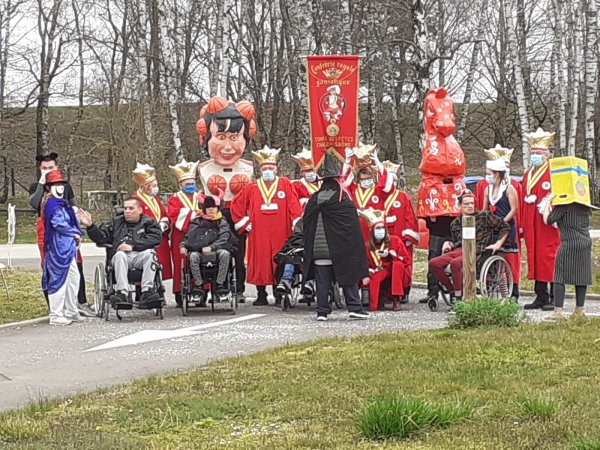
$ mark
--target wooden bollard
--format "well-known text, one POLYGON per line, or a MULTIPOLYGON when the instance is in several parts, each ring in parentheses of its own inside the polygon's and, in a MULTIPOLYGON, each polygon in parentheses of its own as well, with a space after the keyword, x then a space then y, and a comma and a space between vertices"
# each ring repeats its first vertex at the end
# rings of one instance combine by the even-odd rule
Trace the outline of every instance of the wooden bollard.
POLYGON ((463 301, 468 301, 476 297, 476 230, 475 225, 476 223, 475 216, 462 215, 462 229, 463 275, 463 291, 462 295, 463 301))

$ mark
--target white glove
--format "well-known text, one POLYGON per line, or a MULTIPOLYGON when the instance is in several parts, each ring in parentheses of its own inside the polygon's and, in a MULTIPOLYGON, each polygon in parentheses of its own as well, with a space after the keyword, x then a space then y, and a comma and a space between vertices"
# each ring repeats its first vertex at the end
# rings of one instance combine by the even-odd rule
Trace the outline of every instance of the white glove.
POLYGON ((384 258, 388 256, 389 255, 389 251, 387 250, 380 250, 376 252, 380 255, 379 256, 384 258))
POLYGON ((538 212, 541 214, 543 214, 545 210, 547 202, 548 202, 548 197, 544 197, 537 206, 538 212))
POLYGON ((41 171, 41 175, 39 180, 39 184, 43 184, 42 185, 46 183, 46 176, 48 172, 49 171, 41 171))
POLYGON ((348 147, 346 147, 345 150, 345 160, 346 164, 350 164, 354 155, 354 153, 352 149, 348 147))
POLYGON ((162 232, 164 233, 165 232, 169 229, 169 225, 165 222, 160 222, 159 224, 162 232))
POLYGON ((251 223, 246 227, 246 231, 249 232, 252 230, 252 225, 251 223))
POLYGON ((377 150, 375 150, 370 157, 374 165, 379 168, 381 165, 381 163, 379 159, 377 154, 377 150))
POLYGON ((406 247, 408 247, 412 245, 413 244, 412 241, 407 241, 409 240, 405 241, 404 242, 406 247))

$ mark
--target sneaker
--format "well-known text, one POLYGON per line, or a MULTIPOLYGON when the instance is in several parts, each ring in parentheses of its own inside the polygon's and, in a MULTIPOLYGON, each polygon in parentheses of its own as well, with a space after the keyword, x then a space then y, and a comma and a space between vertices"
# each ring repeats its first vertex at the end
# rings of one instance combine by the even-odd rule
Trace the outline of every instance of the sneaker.
POLYGON ((85 317, 94 317, 97 315, 96 314, 89 304, 90 303, 86 303, 82 304, 79 304, 78 307, 79 314, 85 317))
POLYGON ((143 292, 140 299, 138 306, 139 309, 152 309, 152 307, 151 303, 158 301, 161 297, 156 293, 150 290, 149 291, 143 292))
POLYGON ((365 311, 362 310, 360 311, 349 312, 349 318, 354 319, 364 320, 369 318, 369 314, 365 311))
POLYGON ((51 317, 49 321, 49 324, 55 326, 67 326, 71 324, 73 320, 70 320, 65 317, 51 317))
POLYGON ((323 314, 319 314, 318 313, 316 321, 317 319, 317 321, 321 321, 323 322, 328 320, 328 316, 323 314))
POLYGON ((217 296, 222 297, 227 297, 229 293, 229 290, 222 284, 218 284, 217 282, 216 288, 216 292, 217 296))
POLYGON ((79 314, 77 314, 73 316, 66 316, 67 320, 69 320, 73 322, 84 322, 87 320, 79 314))
POLYGON ((113 307, 120 306, 126 306, 130 305, 127 295, 123 293, 120 292, 115 294, 111 295, 109 299, 113 307))
POLYGON ((284 294, 287 292, 285 283, 284 282, 280 282, 276 287, 275 292, 279 293, 284 294))

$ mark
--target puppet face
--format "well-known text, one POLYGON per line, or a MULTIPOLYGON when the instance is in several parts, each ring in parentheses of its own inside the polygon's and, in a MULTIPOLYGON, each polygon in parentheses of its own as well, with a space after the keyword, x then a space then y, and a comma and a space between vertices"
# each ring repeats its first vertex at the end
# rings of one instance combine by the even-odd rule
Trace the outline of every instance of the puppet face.
POLYGON ((241 157, 246 146, 246 140, 244 134, 245 124, 238 132, 220 131, 218 125, 213 121, 210 125, 210 129, 211 137, 207 144, 210 157, 213 158, 216 164, 227 167, 234 165, 241 157))
POLYGON ((62 199, 64 196, 65 189, 65 185, 63 184, 55 184, 50 187, 50 191, 52 195, 56 198, 62 199))

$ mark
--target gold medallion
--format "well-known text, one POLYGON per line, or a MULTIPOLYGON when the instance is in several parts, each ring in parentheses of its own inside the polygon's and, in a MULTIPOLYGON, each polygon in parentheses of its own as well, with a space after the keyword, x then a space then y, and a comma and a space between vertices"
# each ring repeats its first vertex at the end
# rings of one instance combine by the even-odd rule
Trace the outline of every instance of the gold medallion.
POLYGON ((340 131, 340 128, 335 123, 331 123, 327 128, 326 131, 329 136, 334 137, 338 135, 340 131))

